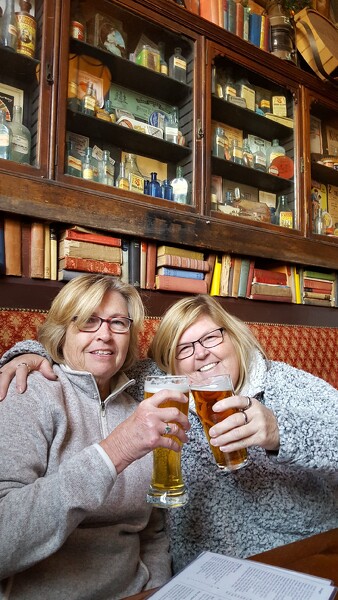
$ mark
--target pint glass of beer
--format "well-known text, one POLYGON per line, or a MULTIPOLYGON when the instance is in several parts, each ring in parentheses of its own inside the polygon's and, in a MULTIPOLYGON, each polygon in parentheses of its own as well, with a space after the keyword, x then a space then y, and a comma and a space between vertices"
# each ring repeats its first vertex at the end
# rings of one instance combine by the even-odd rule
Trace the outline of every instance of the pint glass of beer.
MULTIPOLYGON (((183 506, 188 502, 188 496, 184 483, 181 470, 181 452, 176 452, 166 448, 160 447, 153 450, 153 468, 151 484, 146 498, 148 503, 161 508, 171 508, 183 506)), ((168 376, 150 376, 146 377, 144 389, 144 398, 147 399, 157 392, 163 389, 170 390, 176 390, 189 396, 189 384, 187 376, 168 376)), ((161 404, 159 408, 176 407, 187 416, 189 406, 188 402, 184 403, 169 400, 161 404)))
POLYGON ((220 400, 234 395, 233 387, 231 378, 229 374, 224 374, 209 376, 200 372, 196 378, 190 378, 190 389, 194 398, 196 410, 201 422, 210 447, 219 468, 226 472, 237 470, 245 466, 248 462, 247 449, 243 449, 229 453, 223 452, 217 447, 210 444, 210 440, 209 429, 215 424, 220 422, 238 410, 231 408, 217 413, 212 410, 213 405, 220 400))

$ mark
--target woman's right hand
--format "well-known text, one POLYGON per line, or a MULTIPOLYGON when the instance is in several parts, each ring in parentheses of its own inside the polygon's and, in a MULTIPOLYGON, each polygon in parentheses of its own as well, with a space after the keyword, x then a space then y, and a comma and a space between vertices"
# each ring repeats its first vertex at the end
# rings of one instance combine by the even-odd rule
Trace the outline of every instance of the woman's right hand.
POLYGON ((37 354, 22 354, 6 363, 0 370, 0 401, 5 398, 11 381, 16 377, 16 389, 18 393, 22 393, 26 390, 27 384, 27 377, 31 371, 36 370, 40 372, 45 377, 50 380, 56 380, 57 378, 48 360, 45 358, 37 354))
POLYGON ((142 401, 133 414, 114 429, 100 444, 112 461, 118 473, 124 470, 129 464, 142 457, 154 449, 160 447, 168 448, 177 452, 181 450, 181 444, 189 441, 186 433, 190 428, 188 417, 176 407, 161 408, 161 403, 171 400, 177 402, 188 403, 188 398, 182 393, 171 390, 161 390, 148 399, 142 401), (166 434, 166 426, 170 426, 170 435, 166 434))

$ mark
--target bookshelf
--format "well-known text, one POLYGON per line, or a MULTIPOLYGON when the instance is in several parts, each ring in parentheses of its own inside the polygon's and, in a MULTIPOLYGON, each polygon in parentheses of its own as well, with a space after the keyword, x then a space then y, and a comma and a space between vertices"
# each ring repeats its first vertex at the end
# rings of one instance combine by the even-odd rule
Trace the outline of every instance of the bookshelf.
MULTIPOLYGON (((31 166, 0 160, 0 210, 2 216, 11 215, 40 220, 60 225, 66 222, 170 244, 242 255, 334 269, 338 263, 338 237, 313 234, 310 198, 312 177, 323 179, 326 184, 336 184, 336 174, 312 161, 309 144, 310 114, 317 115, 325 125, 334 127, 338 117, 338 107, 335 90, 310 73, 287 61, 283 61, 171 2, 163 0, 116 0, 112 2, 99 0, 94 11, 102 11, 121 21, 127 30, 128 50, 132 51, 142 33, 157 41, 163 36, 168 54, 179 42, 187 59, 187 84, 182 84, 87 43, 69 39, 70 0, 59 3, 48 0, 35 0, 35 10, 39 31, 36 56, 32 59, 10 53, 6 48, 0 47, 0 57, 6 68, 2 72, 0 84, 23 90, 24 122, 33 132, 33 157, 31 166), (227 164, 211 156, 211 121, 222 116, 225 103, 212 95, 212 62, 216 60, 241 67, 259 83, 269 81, 285 88, 295 116, 292 150, 297 174, 294 182, 277 180, 267 173, 256 174, 256 184, 268 190, 291 188, 295 190, 297 227, 292 230, 225 215, 212 209, 210 201, 210 173, 252 184, 252 174, 241 165, 227 164), (186 143, 182 146, 75 113, 67 107, 69 51, 75 55, 86 55, 101 62, 109 69, 119 86, 128 87, 138 94, 152 95, 157 102, 177 103, 186 143), (191 189, 191 204, 179 205, 162 199, 125 191, 70 176, 64 170, 66 133, 69 129, 109 148, 118 165, 122 152, 129 151, 163 163, 170 179, 178 165, 182 165, 191 189)), ((30 297, 43 298, 46 306, 60 283, 23 280, 0 276, 1 303, 17 305, 22 289, 30 291, 22 297, 28 302, 30 297)), ((251 127, 253 134, 287 136, 282 126, 269 123, 246 110, 231 106, 228 117, 232 126, 251 127)), ((298 320, 300 314, 331 320, 332 309, 302 306, 268 305, 272 320, 277 312, 291 311, 298 320)), ((225 304, 247 313, 257 312, 256 320, 265 317, 266 305, 240 300, 224 299, 225 304)), ((175 301, 173 293, 151 292, 143 294, 150 307, 175 301)), ((89 12, 92 3, 84 2, 89 12)))

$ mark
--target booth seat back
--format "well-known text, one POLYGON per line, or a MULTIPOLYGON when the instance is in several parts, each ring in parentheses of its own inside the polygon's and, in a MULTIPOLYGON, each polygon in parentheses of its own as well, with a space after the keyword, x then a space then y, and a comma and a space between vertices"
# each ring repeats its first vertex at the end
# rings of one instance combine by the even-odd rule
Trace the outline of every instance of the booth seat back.
MULTIPOLYGON (((331 327, 256 323, 247 323, 263 347, 270 359, 282 361, 321 377, 338 389, 338 328, 329 328, 331 327)), ((37 310, 0 308, 0 356, 15 343, 24 339, 36 339, 38 328, 46 318, 47 311, 37 310)), ((160 321, 160 317, 146 317, 145 326, 139 338, 139 353, 141 358, 146 357, 149 346, 160 321)))

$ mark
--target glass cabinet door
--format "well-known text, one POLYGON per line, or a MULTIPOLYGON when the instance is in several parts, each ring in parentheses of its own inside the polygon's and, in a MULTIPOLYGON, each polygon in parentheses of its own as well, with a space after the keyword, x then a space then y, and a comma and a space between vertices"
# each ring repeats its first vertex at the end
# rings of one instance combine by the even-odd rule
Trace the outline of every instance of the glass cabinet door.
POLYGON ((309 151, 311 158, 309 175, 307 179, 307 195, 310 199, 309 206, 309 235, 320 236, 320 240, 334 243, 338 243, 338 113, 336 104, 315 95, 308 94, 309 118, 310 122, 309 151))
POLYGON ((197 38, 182 26, 173 22, 135 2, 112 2, 105 0, 94 2, 73 0, 62 4, 62 36, 60 106, 58 126, 59 155, 57 171, 57 179, 111 194, 133 193, 133 200, 161 203, 174 202, 191 210, 195 207, 195 183, 193 175, 195 152, 194 76, 197 38))
POLYGON ((210 125, 208 133, 210 153, 206 160, 210 162, 210 210, 213 215, 234 221, 247 221, 268 228, 286 228, 292 231, 300 230, 299 205, 299 172, 297 144, 297 92, 288 85, 257 72, 257 64, 251 67, 249 59, 241 64, 229 57, 225 51, 219 47, 210 45, 209 52, 211 57, 209 77, 210 87, 210 125))
POLYGON ((19 0, 0 0, 2 15, 0 22, 0 107, 1 111, 0 118, 0 168, 6 171, 24 173, 34 176, 45 177, 49 175, 49 160, 51 127, 50 122, 53 88, 53 47, 56 3, 48 0, 33 0, 29 1, 19 0))

